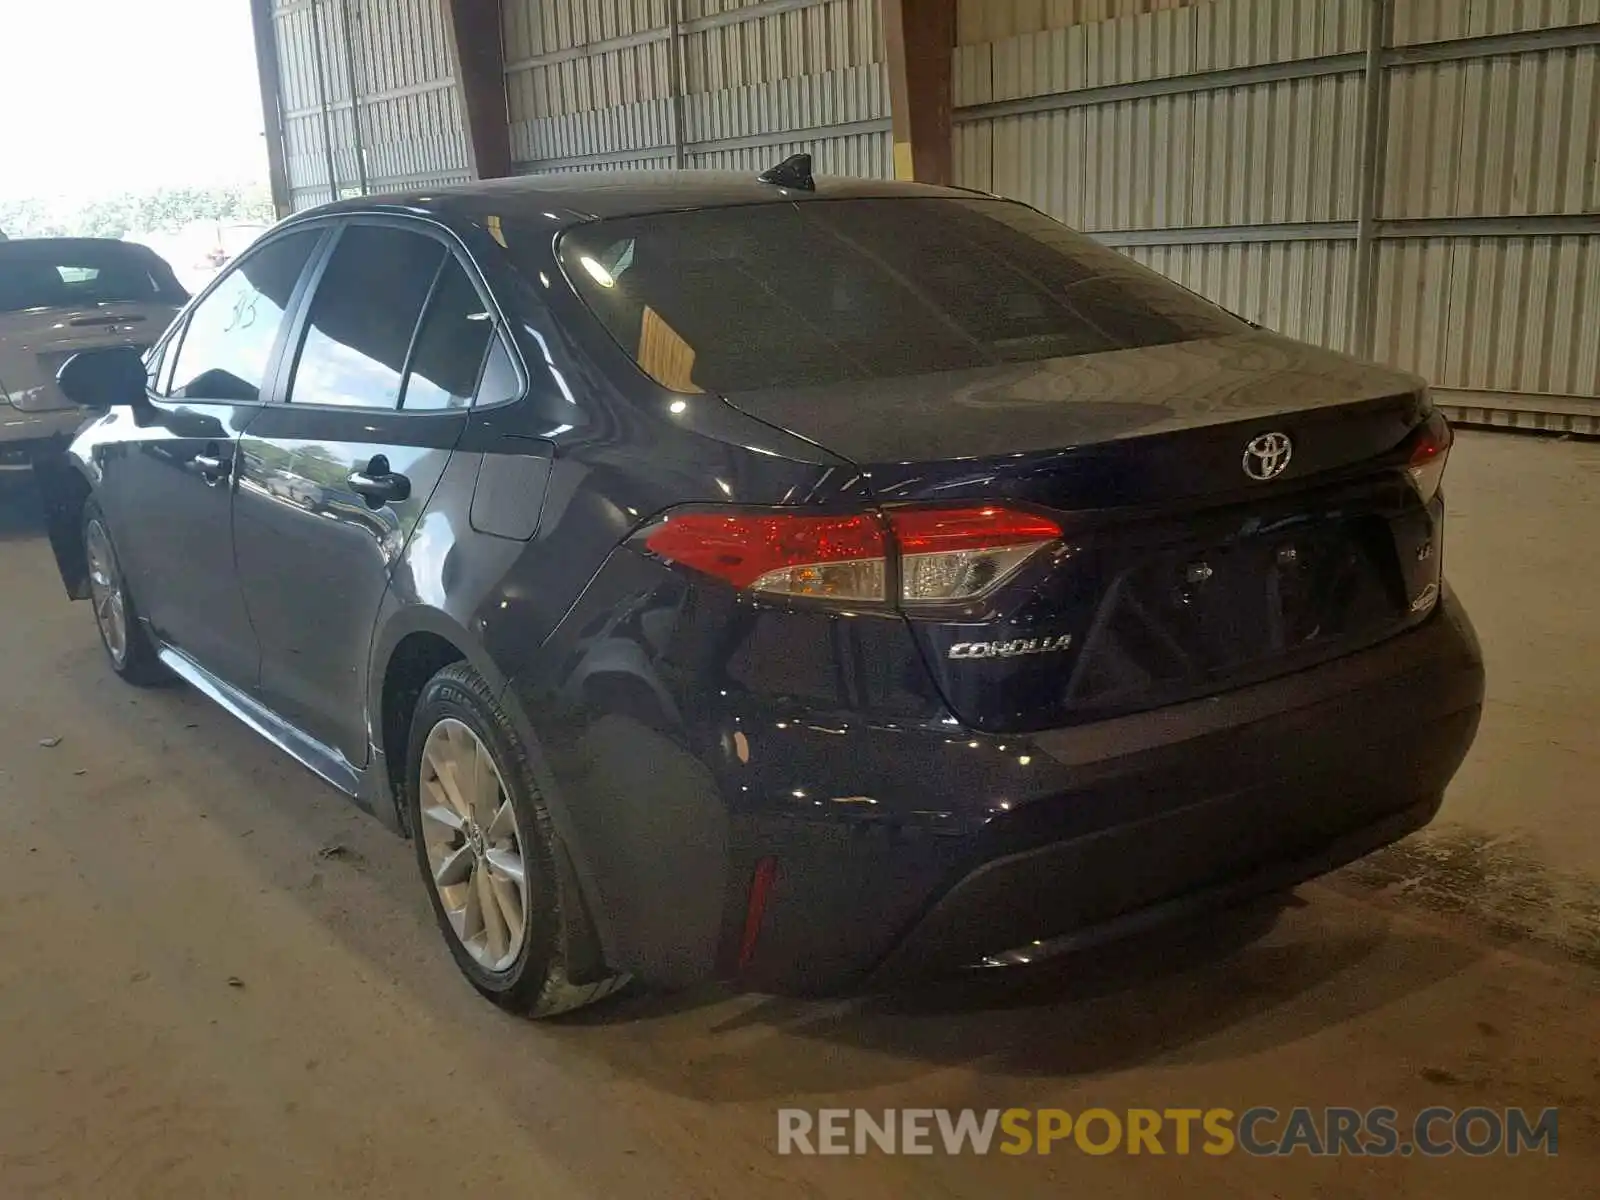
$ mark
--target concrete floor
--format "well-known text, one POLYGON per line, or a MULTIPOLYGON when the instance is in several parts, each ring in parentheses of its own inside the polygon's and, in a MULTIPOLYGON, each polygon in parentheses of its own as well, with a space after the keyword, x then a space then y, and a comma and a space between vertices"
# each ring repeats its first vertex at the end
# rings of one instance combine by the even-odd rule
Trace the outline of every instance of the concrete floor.
POLYGON ((990 975, 902 996, 817 1005, 708 991, 672 998, 633 997, 565 1023, 534 1025, 505 1017, 467 990, 440 945, 407 847, 188 689, 137 693, 108 674, 85 606, 66 604, 25 494, 5 505, 0 530, 0 1197, 486 1195, 617 1198, 970 1196, 1221 1197, 1593 1197, 1600 1189, 1600 634, 1599 445, 1466 434, 1451 465, 1448 569, 1477 619, 1490 661, 1491 702, 1479 741, 1435 828, 1300 894, 1301 903, 1276 917, 1239 915, 1030 973, 990 975), (1246 1107, 1254 1105, 1562 1106, 1558 1158, 1085 1157, 779 1158, 775 1153, 777 1107, 1246 1107))

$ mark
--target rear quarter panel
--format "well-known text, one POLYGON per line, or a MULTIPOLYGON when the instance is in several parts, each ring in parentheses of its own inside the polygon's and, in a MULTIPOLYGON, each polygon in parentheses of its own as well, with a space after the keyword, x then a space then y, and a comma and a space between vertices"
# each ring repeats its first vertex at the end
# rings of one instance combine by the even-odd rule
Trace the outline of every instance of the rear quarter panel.
MULTIPOLYGON (((568 619, 609 564, 645 563, 621 544, 644 522, 673 505, 698 502, 819 503, 865 495, 859 472, 810 444, 745 416, 712 397, 674 396, 645 379, 572 298, 572 308, 496 263, 495 248, 483 237, 470 246, 503 305, 531 381, 520 402, 476 410, 392 575, 373 638, 368 712, 373 744, 382 746, 382 685, 396 650, 410 633, 429 632, 451 641, 498 692, 518 729, 611 961, 631 965, 641 960, 640 947, 661 945, 660 914, 671 911, 661 870, 702 882, 680 926, 699 975, 721 931, 723 851, 726 814, 715 780, 695 756, 685 719, 622 638, 611 638, 609 661, 573 689, 568 619), (647 767, 673 799, 647 820, 617 790, 596 779, 588 764, 596 746, 616 761, 647 767), (481 476, 506 472, 506 457, 530 459, 529 485, 544 487, 536 519, 526 531, 526 497, 507 496, 508 513, 473 505, 481 476), (662 839, 676 836, 681 858, 662 839)), ((593 595, 602 608, 625 604, 629 591, 603 587, 593 595)), ((405 764, 384 762, 388 775, 397 779, 405 764)))

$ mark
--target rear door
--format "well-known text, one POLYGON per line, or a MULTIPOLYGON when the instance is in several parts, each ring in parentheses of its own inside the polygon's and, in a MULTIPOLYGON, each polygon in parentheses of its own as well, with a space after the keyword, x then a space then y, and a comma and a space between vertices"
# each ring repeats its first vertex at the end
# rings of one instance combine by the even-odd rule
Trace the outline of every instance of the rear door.
POLYGON ((265 702, 305 733, 358 767, 366 764, 366 668, 373 626, 389 578, 463 432, 495 329, 490 307, 459 251, 432 226, 400 219, 356 218, 343 227, 319 273, 286 364, 285 402, 265 408, 242 439, 240 488, 235 518, 238 572, 262 651, 260 689, 265 702))
POLYGON ((152 378, 149 411, 117 410, 111 418, 123 425, 117 437, 102 438, 96 451, 102 475, 98 491, 135 601, 161 641, 177 647, 211 673, 239 688, 254 685, 258 667, 257 645, 234 572, 234 543, 231 519, 238 433, 260 411, 285 334, 285 319, 324 231, 306 228, 274 238, 240 260, 197 304, 163 350, 161 379, 152 378))

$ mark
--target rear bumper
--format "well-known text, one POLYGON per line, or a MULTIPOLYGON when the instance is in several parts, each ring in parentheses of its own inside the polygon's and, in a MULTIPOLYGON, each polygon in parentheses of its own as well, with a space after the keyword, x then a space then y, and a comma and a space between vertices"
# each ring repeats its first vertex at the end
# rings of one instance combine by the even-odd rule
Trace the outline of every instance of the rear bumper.
MULTIPOLYGON (((1174 920, 1225 907, 1259 895, 1291 887, 1342 867, 1427 825, 1440 808, 1441 793, 1339 834, 1298 844, 1290 839, 1249 868, 1214 850, 1192 849, 1182 838, 1190 824, 1180 821, 1146 830, 1130 827, 1123 836, 1101 839, 1098 844, 1062 843, 986 864, 948 892, 872 974, 872 983, 882 986, 960 966, 1007 966, 1034 962, 1133 935, 1174 920), (1114 902, 1131 874, 1161 898, 1138 905, 1114 902), (1147 875, 1149 851, 1187 861, 1167 875, 1147 875), (1189 874, 1215 874, 1214 880, 1185 890, 1179 881, 1189 874), (1110 910, 1112 915, 1086 920, 1076 914, 1097 909, 1110 910), (1064 914, 1074 914, 1064 932, 1053 932, 1064 914), (1017 944, 1006 950, 995 949, 1005 939, 1017 944), (1147 852, 1123 858, 1129 850, 1147 852)), ((1242 815, 1219 803, 1200 806, 1194 817, 1200 823, 1227 825, 1242 815)))
POLYGON ((37 412, 26 412, 0 402, 0 469, 21 469, 29 467, 34 456, 61 451, 81 426, 94 414, 81 408, 75 408, 37 412))
MULTIPOLYGON (((1229 877, 1207 886, 1045 939, 1034 939, 1011 950, 964 961, 973 966, 1000 967, 1032 963, 1135 935, 1168 922, 1227 907, 1264 894, 1284 890, 1337 869, 1425 827, 1437 813, 1443 796, 1435 796, 1342 835, 1298 858, 1269 861, 1253 871, 1229 877)), ((914 976, 959 955, 958 935, 951 927, 952 919, 959 924, 963 909, 983 902, 974 892, 1010 875, 1009 891, 1014 895, 1027 888, 1027 878, 1072 869, 1070 847, 1049 847, 1018 859, 990 864, 985 873, 996 877, 974 886, 971 877, 949 894, 873 976, 879 984, 891 983, 898 977, 914 976)))
MULTIPOLYGON (((1481 653, 1467 616, 1448 593, 1433 620, 1374 649, 1236 692, 1098 724, 1006 739, 1006 761, 1030 759, 1038 790, 990 806, 987 816, 961 835, 920 839, 903 831, 843 837, 770 830, 748 852, 777 858, 779 871, 753 953, 739 974, 750 985, 777 991, 824 991, 868 979, 874 985, 992 960, 1013 961, 1119 936, 1164 920, 1311 879, 1402 837, 1431 820, 1477 729, 1485 689, 1481 653)), ((929 772, 930 808, 958 802, 936 795, 951 784, 929 772)))

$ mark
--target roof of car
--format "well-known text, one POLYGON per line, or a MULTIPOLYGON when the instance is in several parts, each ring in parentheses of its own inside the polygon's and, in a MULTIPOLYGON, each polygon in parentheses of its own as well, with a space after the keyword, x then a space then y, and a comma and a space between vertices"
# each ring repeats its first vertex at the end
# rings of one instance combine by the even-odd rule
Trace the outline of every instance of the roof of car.
POLYGON ((95 248, 119 247, 138 253, 151 253, 149 248, 137 243, 115 238, 87 237, 31 237, 27 238, 5 239, 0 242, 6 250, 24 253, 31 249, 47 248, 51 250, 81 250, 95 248))
POLYGON ((787 189, 758 181, 754 174, 718 171, 683 170, 556 173, 517 177, 342 200, 310 211, 318 214, 396 209, 439 216, 478 220, 493 215, 503 219, 542 218, 570 223, 595 219, 748 204, 874 197, 972 197, 969 190, 905 182, 818 176, 815 191, 787 189))

